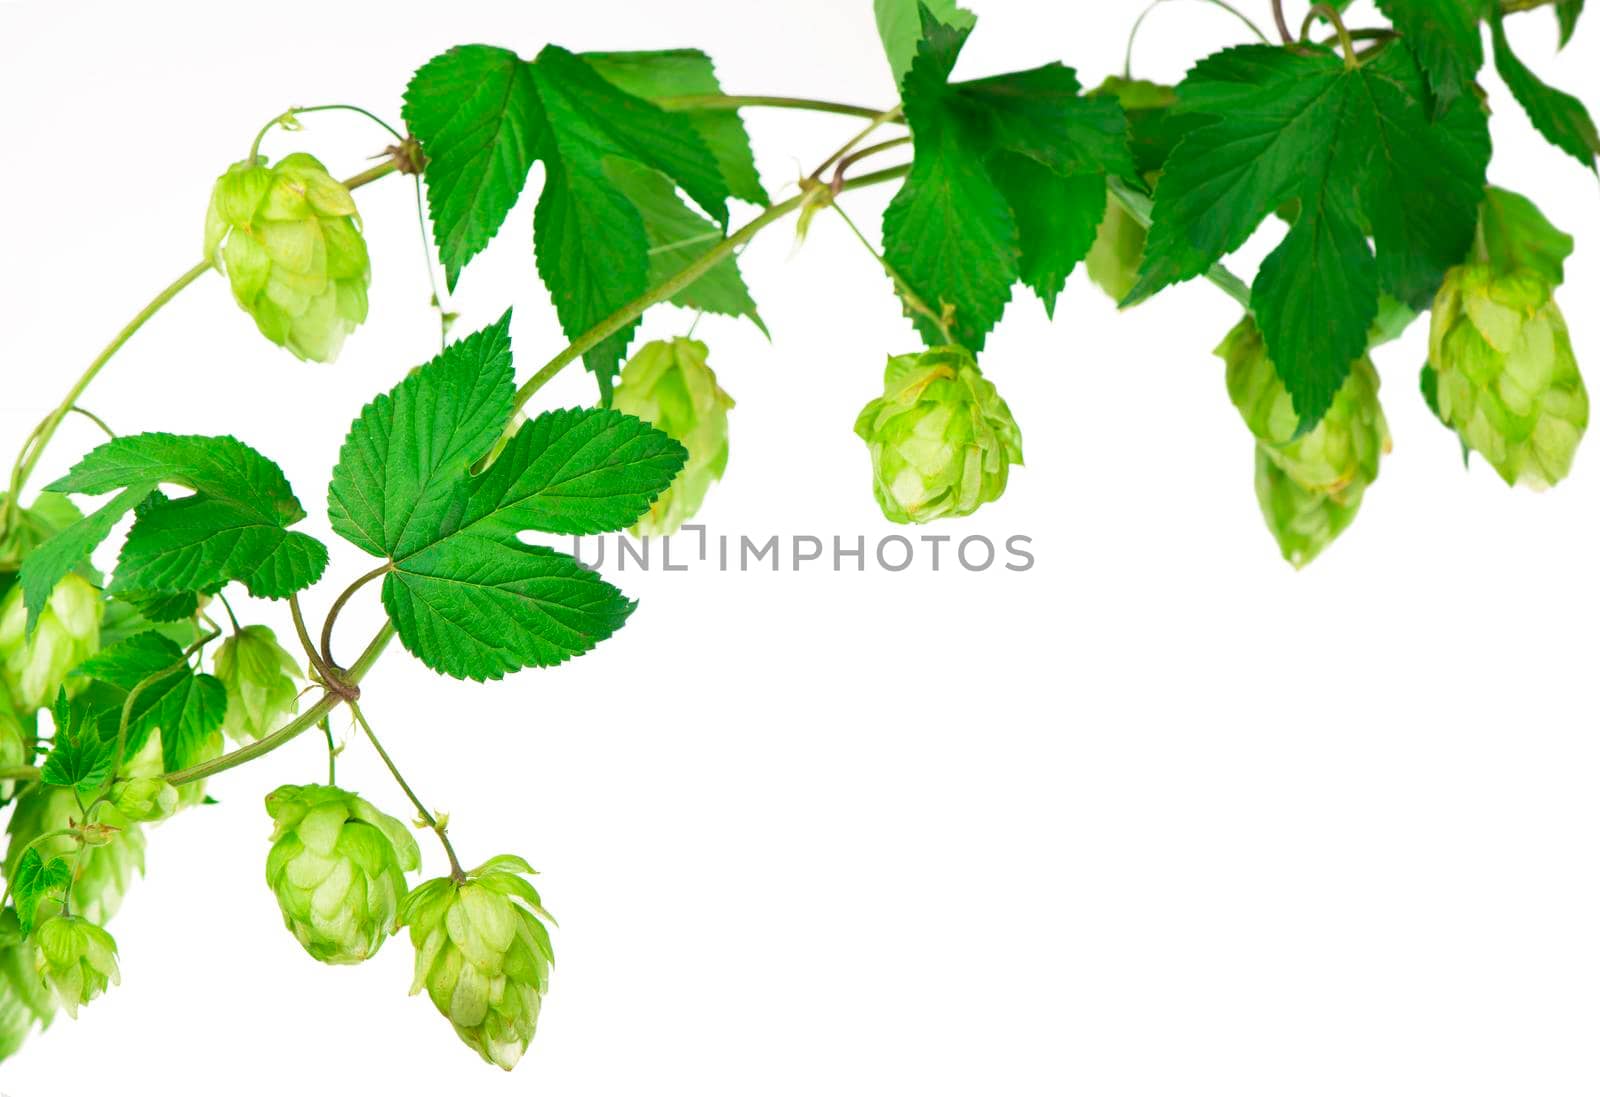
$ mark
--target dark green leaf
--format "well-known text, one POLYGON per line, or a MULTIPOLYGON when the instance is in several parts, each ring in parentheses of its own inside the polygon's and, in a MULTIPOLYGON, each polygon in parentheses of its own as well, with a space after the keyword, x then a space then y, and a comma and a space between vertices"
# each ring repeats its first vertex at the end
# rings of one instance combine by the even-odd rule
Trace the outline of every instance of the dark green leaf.
POLYGON ((222 726, 228 698, 223 683, 211 675, 194 673, 177 643, 155 631, 147 631, 120 642, 80 665, 73 674, 114 688, 117 703, 100 713, 100 735, 114 743, 127 694, 139 690, 129 714, 128 736, 123 756, 135 755, 155 730, 160 729, 164 767, 170 773, 204 760, 206 748, 222 726))
POLYGON ((538 151, 546 139, 546 126, 530 67, 513 52, 488 46, 460 46, 427 62, 412 78, 405 93, 402 115, 411 133, 421 141, 428 159, 424 171, 434 235, 450 289, 454 288, 462 268, 491 241, 519 196, 538 151))
MULTIPOLYGON (((717 95, 722 93, 711 59, 697 49, 581 54, 582 59, 607 81, 632 96, 648 100, 717 95)), ((765 205, 770 201, 759 180, 747 132, 737 111, 722 109, 696 109, 681 112, 690 122, 717 162, 729 194, 752 204, 765 205)))
POLYGON ((125 603, 146 620, 158 624, 168 624, 187 621, 195 616, 199 609, 200 597, 199 592, 155 593, 144 591, 123 591, 116 595, 117 599, 125 603))
POLYGON ((1492 23, 1496 67, 1515 97, 1523 107, 1536 130, 1552 144, 1594 170, 1600 150, 1600 134, 1592 117, 1579 99, 1543 83, 1513 52, 1505 33, 1503 19, 1497 16, 1492 23))
POLYGON ((1566 260, 1573 254, 1575 240, 1549 222, 1535 204, 1522 195, 1496 187, 1488 187, 1481 212, 1482 237, 1486 256, 1498 275, 1510 275, 1519 270, 1532 270, 1551 285, 1559 285, 1564 281, 1566 260))
POLYGON ((1563 49, 1569 44, 1576 30, 1584 8, 1585 0, 1557 0, 1556 11, 1560 28, 1560 45, 1563 49))
POLYGON ((474 477, 469 468, 498 438, 512 415, 514 388, 506 338, 507 321, 450 349, 365 409, 350 431, 330 487, 330 518, 340 535, 394 565, 384 582, 383 601, 404 645, 439 672, 483 681, 528 666, 548 666, 588 650, 621 626, 634 604, 570 557, 519 541, 521 532, 592 533, 624 528, 637 519, 681 469, 686 453, 676 441, 632 417, 595 409, 548 412, 524 424, 487 469, 474 477))
POLYGON ((1284 242, 1263 262, 1252 296, 1266 343, 1306 428, 1319 421, 1366 345, 1381 289, 1414 308, 1427 302, 1449 268, 1464 259, 1472 244, 1489 152, 1486 117, 1473 96, 1459 96, 1437 121, 1429 118, 1422 74, 1406 44, 1394 41, 1353 71, 1332 51, 1297 52, 1253 45, 1225 51, 1201 62, 1179 88, 1178 110, 1200 122, 1179 142, 1159 182, 1141 279, 1126 303, 1137 303, 1170 284, 1196 277, 1243 244, 1267 217, 1293 203, 1300 211, 1284 242), (1371 231, 1377 258, 1365 239, 1371 231))
POLYGON ((1104 175, 1059 176, 1031 158, 1006 152, 990 161, 990 173, 1012 208, 1017 225, 1020 250, 1018 273, 1020 280, 1039 296, 1052 317, 1056 300, 1073 268, 1088 254, 1106 210, 1107 190, 1104 175))
POLYGON ((1480 24, 1487 16, 1488 0, 1378 0, 1378 6, 1410 44, 1428 77, 1436 100, 1437 110, 1442 112, 1455 98, 1468 92, 1484 61, 1480 24))

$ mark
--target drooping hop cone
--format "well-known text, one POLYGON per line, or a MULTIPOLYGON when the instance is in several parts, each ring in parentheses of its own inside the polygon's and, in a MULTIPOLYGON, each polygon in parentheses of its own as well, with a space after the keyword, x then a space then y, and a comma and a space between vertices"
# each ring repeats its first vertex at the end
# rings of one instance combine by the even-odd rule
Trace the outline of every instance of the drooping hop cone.
POLYGON ((1253 320, 1247 316, 1228 336, 1216 352, 1227 363, 1226 378, 1229 395, 1250 430, 1272 458, 1302 488, 1312 493, 1339 494, 1357 483, 1363 487, 1377 477, 1381 457, 1390 450, 1390 436, 1378 397, 1379 379, 1371 360, 1365 356, 1354 363, 1350 374, 1321 423, 1313 430, 1296 439, 1299 422, 1291 397, 1267 355, 1265 345, 1253 320))
POLYGON ((357 209, 350 192, 311 155, 294 153, 269 168, 263 159, 235 164, 217 180, 207 216, 204 254, 228 278, 235 298, 266 337, 303 359, 332 363, 346 338, 367 316, 370 263, 357 209))
POLYGON ((76 1018, 79 1007, 88 1004, 111 986, 120 982, 116 941, 107 931, 82 916, 62 915, 35 927, 33 935, 36 965, 39 976, 53 991, 59 1004, 72 1018, 76 1018))
POLYGON ((0 1063, 16 1053, 34 1028, 48 1025, 55 1012, 55 1002, 49 988, 42 983, 36 969, 33 946, 23 940, 14 909, 7 909, 0 917, 0 1063))
POLYGON ((299 688, 299 671, 294 658, 280 645, 271 629, 259 624, 240 629, 220 644, 214 657, 214 671, 227 690, 227 707, 223 728, 228 737, 241 743, 254 741, 275 730, 296 711, 299 688))
POLYGON ((671 341, 654 341, 645 346, 625 365, 614 393, 613 410, 645 420, 682 443, 688 452, 688 460, 678 476, 633 528, 639 536, 670 536, 699 510, 711 485, 721 479, 728 463, 729 447, 728 415, 735 403, 721 387, 707 362, 708 350, 702 342, 679 337, 671 341))
POLYGON ((415 841, 403 823, 380 812, 360 797, 333 786, 283 786, 267 796, 266 807, 275 824, 266 870, 267 883, 276 896, 287 928, 314 959, 331 964, 355 964, 375 954, 396 926, 396 913, 407 888, 404 873, 417 869, 421 858, 415 841))
POLYGON ((1307 566, 1355 521, 1367 484, 1358 480, 1337 494, 1310 491, 1298 484, 1271 455, 1264 444, 1257 443, 1255 480, 1257 496, 1266 524, 1276 540, 1285 559, 1297 569, 1307 566))
POLYGON ((1470 265, 1450 271, 1433 307, 1430 359, 1437 376, 1437 411, 1471 449, 1481 454, 1508 484, 1544 489, 1566 477, 1588 424, 1589 401, 1564 318, 1553 297, 1553 285, 1532 271, 1498 275, 1488 266, 1470 265))
POLYGON ((29 714, 52 702, 63 685, 74 695, 85 683, 68 679, 69 672, 99 650, 100 628, 104 605, 98 591, 79 575, 69 574, 55 586, 30 635, 27 630, 27 612, 21 583, 14 585, 0 605, 0 675, 20 716, 29 714))
POLYGON ((452 1024, 461 1039, 487 1061, 508 1071, 516 1065, 534 1036, 542 997, 546 994, 553 952, 539 895, 524 877, 533 871, 523 859, 501 855, 466 874, 466 879, 438 878, 420 885, 403 901, 399 923, 408 927, 417 956, 412 994, 426 990, 433 1004, 452 1024))
MULTIPOLYGON (((136 874, 143 875, 147 842, 143 829, 112 804, 104 804, 95 812, 95 821, 113 828, 104 844, 85 846, 75 854, 72 910, 97 924, 104 924, 118 912, 136 874)), ((8 839, 6 871, 9 880, 27 846, 44 834, 68 829, 82 821, 83 814, 72 789, 35 785, 17 798, 7 829, 8 839)), ((41 841, 35 847, 47 861, 54 856, 71 856, 78 845, 71 836, 61 835, 41 841)), ((35 918, 41 919, 60 909, 55 900, 44 900, 35 918)))
POLYGON ((874 494, 886 518, 897 523, 923 523, 970 514, 1004 494, 1011 464, 1022 464, 1021 433, 1007 405, 990 382, 984 378, 970 352, 954 345, 888 359, 882 396, 869 402, 856 420, 855 431, 868 446, 872 461, 874 494))

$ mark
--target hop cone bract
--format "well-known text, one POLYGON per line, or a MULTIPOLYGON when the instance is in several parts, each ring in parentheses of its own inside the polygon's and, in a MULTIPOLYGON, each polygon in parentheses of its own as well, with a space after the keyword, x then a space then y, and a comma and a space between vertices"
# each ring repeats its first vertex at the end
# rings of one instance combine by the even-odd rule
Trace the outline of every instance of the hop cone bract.
POLYGON ((1278 543, 1284 558, 1297 569, 1306 567, 1354 521, 1366 489, 1366 483, 1357 481, 1338 494, 1309 491, 1294 480, 1272 456, 1264 444, 1256 443, 1256 492, 1266 524, 1278 543))
POLYGON ((238 630, 219 645, 214 658, 214 672, 227 689, 227 708, 222 730, 232 739, 242 743, 256 740, 277 729, 283 720, 294 713, 297 706, 299 671, 294 658, 277 641, 272 629, 259 625, 251 625, 238 630))
POLYGON ((613 409, 648 422, 683 444, 688 452, 687 462, 671 485, 655 501, 633 529, 637 535, 662 536, 676 532, 699 509, 710 486, 724 475, 729 455, 728 413, 735 403, 718 385, 715 374, 707 363, 708 350, 703 343, 685 338, 647 343, 624 367, 614 393, 613 409))
POLYGON ((1525 484, 1539 490, 1554 485, 1568 474, 1589 420, 1589 399, 1563 315, 1554 300, 1552 283, 1530 269, 1498 274, 1488 265, 1469 265, 1449 271, 1433 305, 1430 361, 1437 375, 1437 404, 1440 417, 1457 432, 1468 447, 1482 454, 1508 484, 1525 484))
POLYGON ((412 994, 425 990, 438 1010, 451 1022, 461 1039, 489 1062, 509 1071, 517 1064, 534 1035, 542 997, 546 993, 553 953, 539 896, 523 875, 533 872, 524 860, 503 855, 466 874, 465 879, 437 878, 418 886, 402 904, 399 923, 408 927, 417 956, 412 994))
POLYGON ((311 155, 295 152, 269 168, 264 159, 232 165, 216 182, 206 220, 205 254, 215 267, 227 275, 235 298, 266 337, 303 359, 329 363, 336 358, 346 337, 367 318, 370 263, 357 209, 350 192, 311 155))
POLYGON ((88 1004, 110 986, 120 982, 116 941, 107 931, 83 917, 76 915, 62 915, 35 927, 32 939, 35 944, 37 969, 40 976, 53 991, 58 1002, 71 1018, 76 1018, 79 1007, 88 1004))
POLYGON ((328 785, 285 786, 268 795, 265 805, 275 824, 266 870, 267 883, 276 895, 286 926, 312 957, 329 964, 355 964, 372 957, 395 927, 398 906, 407 889, 404 873, 418 868, 420 857, 416 842, 401 822, 384 814, 358 796, 328 785))
POLYGON ((104 605, 98 591, 79 575, 69 574, 55 586, 30 635, 27 631, 27 614, 21 583, 14 585, 0 605, 0 656, 3 660, 3 681, 19 714, 31 713, 53 701, 63 684, 74 695, 84 683, 68 680, 69 671, 99 650, 100 626, 104 605))
POLYGON ((1008 407, 967 350, 953 346, 890 358, 885 371, 884 394, 868 403, 857 419, 855 431, 867 444, 872 458, 874 494, 886 518, 897 523, 919 523, 971 514, 983 504, 999 498, 1005 490, 1010 465, 1022 463, 1021 433, 1008 407))

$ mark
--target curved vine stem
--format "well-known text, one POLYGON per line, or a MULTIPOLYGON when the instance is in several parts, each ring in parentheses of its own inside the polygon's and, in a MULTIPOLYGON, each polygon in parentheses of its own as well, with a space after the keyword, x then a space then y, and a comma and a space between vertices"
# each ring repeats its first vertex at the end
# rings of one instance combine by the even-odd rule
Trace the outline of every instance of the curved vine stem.
POLYGON ((659 108, 673 112, 695 110, 735 110, 747 107, 764 107, 802 110, 871 119, 877 118, 885 112, 874 108, 815 99, 775 96, 733 96, 716 94, 663 97, 650 100, 659 108))
POLYGON ((1272 0, 1272 8, 1275 24, 1284 45, 1292 45, 1296 41, 1292 34, 1285 14, 1283 0, 1272 0))
MULTIPOLYGON (((1154 0, 1144 10, 1136 20, 1130 32, 1125 55, 1124 79, 1133 80, 1133 57, 1135 42, 1144 24, 1152 13, 1170 0, 1154 0)), ((1224 0, 1198 0, 1230 13, 1247 27, 1264 44, 1271 44, 1269 37, 1252 19, 1241 10, 1224 0)))
POLYGON ((1360 63, 1353 38, 1342 17, 1336 8, 1326 3, 1318 3, 1309 11, 1302 26, 1300 41, 1304 42, 1309 39, 1311 28, 1318 17, 1323 18, 1334 26, 1345 60, 1347 70, 1355 70, 1360 63))
POLYGON ((396 782, 415 808, 421 821, 437 835, 447 855, 451 868, 451 878, 459 882, 466 880, 466 875, 447 835, 445 825, 428 809, 414 792, 377 737, 358 704, 353 701, 349 703, 350 711, 396 782))
POLYGON ((405 141, 404 135, 379 116, 364 108, 350 104, 325 104, 308 107, 292 107, 265 124, 253 139, 249 159, 252 164, 257 159, 262 141, 273 128, 281 125, 293 129, 299 128, 295 123, 299 115, 330 111, 348 111, 362 116, 372 121, 384 129, 398 142, 405 141))
POLYGON ((365 574, 356 580, 339 595, 331 607, 325 620, 321 635, 320 656, 329 673, 337 673, 338 665, 331 653, 332 636, 337 618, 353 596, 368 583, 387 574, 394 569, 393 563, 387 561, 382 565, 365 574))
POLYGON ((910 311, 924 317, 937 328, 944 343, 948 345, 954 343, 948 322, 942 313, 932 308, 921 296, 917 294, 881 252, 868 240, 840 205, 835 203, 833 207, 853 235, 878 263, 894 284, 897 293, 910 311))

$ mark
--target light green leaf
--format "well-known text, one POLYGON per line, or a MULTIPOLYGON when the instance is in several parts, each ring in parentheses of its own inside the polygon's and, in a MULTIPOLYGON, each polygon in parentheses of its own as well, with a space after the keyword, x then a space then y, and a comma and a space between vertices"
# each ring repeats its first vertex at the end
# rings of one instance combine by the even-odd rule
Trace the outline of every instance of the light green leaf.
POLYGON ((21 931, 24 936, 32 935, 39 903, 48 898, 64 896, 72 881, 71 867, 62 857, 52 857, 47 863, 37 848, 30 848, 23 852, 12 873, 10 883, 21 931))
POLYGON ((1202 60, 1180 87, 1177 110, 1195 123, 1171 155, 1158 185, 1141 280, 1124 304, 1135 304, 1171 284, 1196 277, 1243 244, 1268 216, 1293 205, 1300 211, 1282 245, 1263 263, 1251 296, 1268 348, 1306 429, 1320 420, 1365 345, 1382 289, 1413 308, 1427 303, 1449 268, 1464 259, 1472 244, 1489 152, 1486 118, 1473 96, 1459 96, 1437 121, 1429 118, 1422 72, 1406 44, 1394 41, 1353 71, 1332 51, 1293 52, 1276 47, 1246 45, 1202 60), (1377 258, 1365 240, 1370 230, 1377 258))
POLYGON ((44 784, 75 789, 80 796, 89 797, 98 792, 110 776, 114 760, 114 742, 108 742, 100 737, 97 724, 88 720, 87 706, 81 702, 69 702, 63 689, 52 707, 54 734, 51 749, 41 768, 40 779, 44 784))
POLYGON ((511 51, 480 45, 458 47, 429 61, 414 75, 405 92, 402 115, 411 133, 421 141, 428 159, 424 171, 434 235, 449 286, 453 291, 462 268, 489 243, 514 205, 547 133, 530 67, 511 51))
POLYGON ((124 490, 107 503, 46 541, 26 558, 20 571, 24 599, 28 613, 27 629, 31 630, 58 582, 85 561, 97 546, 102 543, 120 519, 134 509, 154 491, 154 485, 143 485, 124 490))
POLYGON ((1596 169, 1596 159, 1600 154, 1600 132, 1585 106, 1579 99, 1544 83, 1515 55, 1506 36, 1502 18, 1498 15, 1492 20, 1494 51, 1497 69, 1516 99, 1522 105, 1535 129, 1548 141, 1592 170, 1596 169))
MULTIPOLYGON (((649 100, 718 95, 723 94, 710 58, 698 49, 580 54, 582 60, 609 82, 630 95, 649 100)), ((729 194, 752 204, 765 205, 770 202, 757 174, 749 138, 738 111, 722 109, 695 109, 680 112, 689 120, 716 161, 729 194)))
POLYGON ((958 5, 955 0, 874 0, 875 19, 896 86, 901 86, 910 71, 923 35, 922 9, 926 9, 934 19, 958 31, 970 32, 976 24, 976 15, 958 5))
POLYGON ((511 419, 514 389, 503 323, 450 349, 366 408, 351 429, 330 487, 330 517, 341 535, 393 565, 384 582, 383 601, 404 645, 432 668, 457 677, 488 680, 525 667, 553 665, 590 649, 621 626, 634 604, 571 557, 518 540, 523 530, 583 534, 626 528, 672 482, 687 456, 681 445, 635 418, 595 408, 544 413, 523 425, 485 471, 473 476, 470 469, 511 419))
POLYGON ((1489 187, 1486 191, 1481 214, 1481 232, 1486 256, 1498 275, 1509 276, 1520 270, 1532 270, 1551 285, 1560 285, 1565 279, 1565 262, 1574 252, 1574 239, 1549 222, 1534 203, 1522 195, 1497 187, 1489 187))

